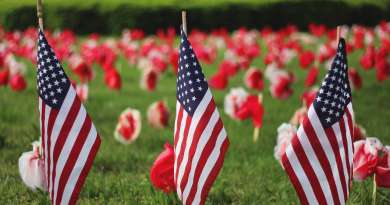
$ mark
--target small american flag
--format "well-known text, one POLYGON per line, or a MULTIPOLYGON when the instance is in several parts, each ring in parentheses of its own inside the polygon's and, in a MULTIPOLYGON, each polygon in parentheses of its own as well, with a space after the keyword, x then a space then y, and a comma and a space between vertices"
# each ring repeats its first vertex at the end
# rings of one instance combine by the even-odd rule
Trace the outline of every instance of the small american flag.
POLYGON ((178 195, 183 204, 204 204, 211 186, 215 180, 223 164, 225 154, 229 146, 229 142, 225 130, 206 80, 199 63, 191 46, 183 30, 181 33, 181 44, 179 48, 180 55, 179 62, 179 67, 177 77, 177 92, 176 115, 174 139, 174 150, 175 154, 174 173, 174 179, 178 195))
POLYGON ((353 147, 352 140, 354 119, 351 98, 351 91, 348 78, 348 70, 345 40, 340 38, 336 56, 332 63, 331 67, 322 84, 313 103, 308 110, 308 115, 299 128, 297 134, 292 140, 285 153, 282 157, 282 163, 299 197, 302 204, 345 204, 348 198, 350 189, 350 184, 352 177, 353 147))
POLYGON ((77 199, 100 145, 100 138, 92 122, 63 69, 46 39, 43 32, 39 30, 38 55, 37 86, 39 98, 40 126, 42 141, 43 156, 45 161, 45 168, 47 185, 52 204, 75 204, 77 199))

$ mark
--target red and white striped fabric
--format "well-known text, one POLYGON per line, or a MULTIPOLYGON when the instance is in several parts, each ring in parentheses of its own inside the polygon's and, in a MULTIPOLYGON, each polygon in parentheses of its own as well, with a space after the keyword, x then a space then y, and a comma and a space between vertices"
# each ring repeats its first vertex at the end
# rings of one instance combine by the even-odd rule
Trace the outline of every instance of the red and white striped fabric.
POLYGON ((77 199, 100 145, 100 138, 91 120, 86 111, 53 51, 49 45, 42 31, 40 31, 38 45, 38 62, 37 79, 39 99, 40 125, 42 140, 43 155, 45 162, 45 171, 48 189, 52 204, 75 204, 77 199))
POLYGON ((205 79, 198 61, 184 32, 182 32, 181 39, 179 65, 177 80, 177 92, 176 115, 174 139, 174 150, 175 154, 174 171, 174 179, 176 186, 178 196, 184 204, 204 204, 206 200, 208 193, 220 170, 223 164, 225 154, 229 145, 229 141, 225 130, 207 83, 205 79))
POLYGON ((282 157, 282 164, 296 190, 302 204, 345 204, 348 199, 352 177, 353 151, 353 144, 352 140, 354 119, 351 98, 351 91, 348 78, 347 65, 347 59, 344 39, 341 39, 338 45, 337 54, 328 73, 325 78, 315 100, 308 110, 308 115, 303 121, 296 135, 292 140, 282 157))

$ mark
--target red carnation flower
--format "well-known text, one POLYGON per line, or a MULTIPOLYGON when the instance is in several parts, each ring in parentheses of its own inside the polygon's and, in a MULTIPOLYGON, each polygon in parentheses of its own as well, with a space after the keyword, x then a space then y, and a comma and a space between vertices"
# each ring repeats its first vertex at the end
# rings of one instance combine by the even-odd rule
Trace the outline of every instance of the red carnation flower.
POLYGON ((358 90, 362 87, 362 79, 360 75, 357 71, 356 69, 352 68, 350 68, 348 72, 349 76, 349 78, 352 82, 353 89, 354 88, 358 90))
POLYGON ((219 71, 220 73, 224 73, 226 75, 230 77, 235 75, 237 73, 238 69, 239 69, 237 64, 229 60, 223 60, 219 66, 219 71))
POLYGON ((277 79, 277 81, 275 83, 271 84, 271 92, 272 96, 277 98, 280 99, 285 99, 289 97, 292 93, 293 91, 290 86, 291 86, 292 80, 290 77, 283 76, 279 76, 277 79))
POLYGON ((359 181, 361 181, 372 175, 375 172, 376 168, 379 158, 379 154, 378 152, 382 149, 382 145, 378 139, 374 138, 367 138, 367 139, 354 142, 354 146, 353 167, 353 176, 354 180, 359 181))
POLYGON ((223 73, 219 72, 217 73, 209 79, 209 86, 212 88, 221 90, 226 88, 226 87, 228 83, 228 76, 223 73))
POLYGON ((319 88, 314 88, 310 90, 303 93, 301 97, 304 105, 305 105, 307 109, 308 109, 313 102, 316 97, 318 89, 319 88))
POLYGON ((390 188, 390 148, 389 146, 385 146, 387 147, 383 150, 385 154, 380 158, 376 167, 375 174, 376 174, 375 177, 376 184, 379 188, 380 187, 390 188))
POLYGON ((312 86, 316 83, 319 72, 319 69, 317 67, 313 66, 308 72, 307 76, 306 77, 304 85, 307 87, 311 87, 312 86))
POLYGON ((159 189, 166 193, 167 193, 171 192, 175 190, 174 175, 174 151, 172 146, 168 143, 167 142, 164 146, 165 148, 163 152, 161 152, 153 164, 153 165, 150 172, 150 179, 153 185, 156 189, 159 189))
POLYGON ((7 69, 3 69, 5 70, 0 70, 0 86, 3 86, 7 84, 9 79, 9 70, 7 69))
POLYGON ((12 76, 11 77, 9 81, 9 84, 12 90, 17 91, 21 91, 25 89, 27 85, 27 83, 24 77, 24 76, 19 73, 16 74, 12 76))
POLYGON ((121 87, 121 78, 119 74, 116 70, 117 69, 110 69, 110 70, 105 72, 104 81, 107 86, 111 89, 115 90, 119 90, 121 87))
POLYGON ((365 53, 361 56, 360 61, 359 60, 361 66, 366 70, 367 70, 371 69, 374 65, 375 59, 375 48, 372 46, 368 46, 365 51, 365 53))
POLYGON ((367 137, 366 130, 361 126, 356 123, 354 125, 353 140, 353 142, 360 140, 362 140, 366 138, 367 137))
POLYGON ((309 25, 309 29, 310 33, 318 37, 320 37, 325 34, 326 30, 326 26, 322 24, 317 25, 313 23, 310 23, 309 25))
POLYGON ((179 73, 178 72, 178 67, 179 53, 176 51, 172 52, 171 52, 169 57, 170 63, 172 66, 172 68, 175 74, 179 73))
POLYGON ((134 140, 138 138, 141 128, 141 115, 139 111, 134 109, 128 108, 126 110, 122 112, 119 118, 118 123, 114 132, 115 139, 116 139, 120 142, 125 144, 129 144, 133 142, 134 140))
POLYGON ((160 57, 154 56, 156 57, 152 57, 151 61, 153 65, 153 67, 157 72, 162 73, 166 70, 168 65, 167 64, 162 58, 162 57, 158 56, 160 57))
POLYGON ((263 88, 264 84, 263 79, 263 75, 261 71, 259 69, 255 68, 251 68, 246 72, 244 81, 246 86, 249 88, 254 89, 261 91, 263 88))
POLYGON ((146 91, 151 91, 155 90, 157 84, 158 78, 159 76, 157 72, 151 69, 147 69, 145 70, 144 71, 141 80, 141 88, 148 90, 146 91))
POLYGON ((169 120, 169 111, 168 107, 164 101, 157 101, 150 105, 147 111, 147 117, 149 124, 150 124, 154 127, 159 128, 163 128, 168 126, 169 120))
POLYGON ((262 126, 264 112, 264 108, 262 102, 262 96, 251 95, 247 97, 247 98, 243 105, 238 109, 236 114, 239 119, 243 120, 250 117, 254 126, 254 127, 261 128, 262 126))
POLYGON ((305 51, 301 53, 299 57, 300 66, 304 69, 305 69, 313 63, 315 59, 315 56, 313 52, 311 51, 305 51))

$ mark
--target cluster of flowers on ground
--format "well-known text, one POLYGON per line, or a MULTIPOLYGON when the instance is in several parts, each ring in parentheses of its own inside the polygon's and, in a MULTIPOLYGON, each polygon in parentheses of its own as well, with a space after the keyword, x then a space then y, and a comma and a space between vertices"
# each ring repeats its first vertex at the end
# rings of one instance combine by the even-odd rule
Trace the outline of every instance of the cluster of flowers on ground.
MULTIPOLYGON (((234 120, 252 120, 254 128, 262 128, 264 112, 262 90, 269 89, 272 97, 279 100, 287 99, 293 93, 292 84, 297 81, 293 70, 302 69, 306 74, 304 85, 305 89, 302 95, 302 107, 297 110, 289 122, 283 124, 278 128, 277 144, 275 148, 275 158, 279 160, 281 154, 295 134, 297 127, 305 116, 318 88, 316 86, 321 65, 328 69, 336 50, 336 29, 310 23, 308 32, 301 32, 292 24, 276 31, 266 27, 260 30, 249 30, 242 28, 230 33, 223 29, 217 29, 208 33, 193 29, 188 37, 196 54, 202 65, 218 64, 218 69, 208 80, 210 88, 221 90, 228 88, 229 80, 240 72, 245 72, 243 83, 244 87, 231 88, 225 97, 224 108, 226 114, 234 120), (255 60, 262 58, 265 69, 255 65, 255 60), (291 68, 293 59, 298 59, 299 68, 291 68)), ((103 72, 104 82, 109 89, 118 90, 122 87, 121 70, 137 68, 142 73, 139 80, 141 89, 152 92, 157 88, 161 76, 168 72, 177 73, 178 61, 179 56, 177 46, 175 29, 170 28, 166 30, 160 30, 154 35, 146 36, 142 30, 134 29, 124 30, 120 38, 102 37, 98 34, 92 34, 85 38, 79 38, 70 30, 51 32, 46 30, 46 35, 59 60, 64 63, 80 98, 85 102, 88 98, 88 85, 95 77, 95 72, 103 72), (125 58, 128 64, 123 66, 118 59, 125 58)), ((354 91, 358 90, 364 85, 359 72, 367 71, 376 73, 376 80, 380 82, 387 80, 390 74, 390 23, 382 22, 373 28, 357 25, 342 28, 342 36, 346 36, 348 53, 362 53, 359 58, 360 69, 349 67, 349 75, 354 91)), ((23 31, 6 31, 0 27, 0 86, 9 86, 12 90, 20 92, 28 87, 25 75, 28 61, 36 65, 36 46, 37 32, 35 28, 30 28, 23 31)), ((354 139, 355 150, 354 163, 354 179, 361 180, 375 173, 378 185, 389 186, 383 177, 387 179, 390 172, 389 148, 381 145, 378 139, 366 137, 364 129, 356 124, 354 139)), ((23 154, 19 161, 20 172, 23 180, 29 187, 45 189, 44 184, 43 163, 40 157, 40 146, 34 142, 32 151, 23 154)), ((158 188, 166 192, 174 191, 173 174, 173 150, 171 145, 166 144, 165 149, 158 157, 151 170, 151 182, 158 188)), ((120 114, 114 133, 115 139, 124 144, 129 144, 136 140, 141 130, 141 114, 137 109, 128 108, 120 114)), ((169 124, 170 111, 166 102, 162 100, 150 104, 146 114, 148 123, 158 129, 166 128, 169 124)))

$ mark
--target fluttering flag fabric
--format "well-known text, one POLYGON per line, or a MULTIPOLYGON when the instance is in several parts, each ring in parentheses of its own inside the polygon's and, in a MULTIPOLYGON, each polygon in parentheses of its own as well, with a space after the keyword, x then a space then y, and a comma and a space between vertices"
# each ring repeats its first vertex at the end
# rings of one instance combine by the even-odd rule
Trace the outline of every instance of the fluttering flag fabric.
POLYGON ((40 128, 41 129, 43 156, 44 160, 47 186, 52 204, 75 204, 99 148, 101 141, 94 125, 76 93, 75 89, 72 85, 55 55, 53 50, 46 40, 44 33, 40 30, 39 34, 37 59, 38 63, 37 76, 37 87, 39 98, 40 128))
POLYGON ((208 193, 220 170, 223 164, 224 158, 229 145, 229 141, 221 119, 209 87, 196 56, 190 43, 186 35, 182 30, 181 35, 181 43, 179 49, 179 65, 177 77, 176 111, 176 115, 174 135, 174 151, 175 155, 174 166, 174 181, 176 185, 176 189, 179 199, 185 204, 204 204, 206 200, 208 193))
POLYGON ((302 204, 345 204, 348 198, 352 176, 353 150, 353 144, 352 140, 354 123, 351 96, 351 90, 348 78, 348 70, 345 40, 341 38, 338 44, 337 53, 317 95, 313 103, 309 108, 308 113, 301 124, 295 136, 282 156, 282 164, 290 179, 297 193, 302 204))

